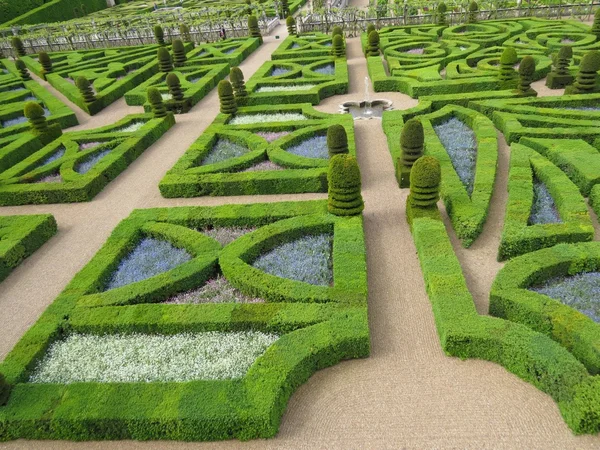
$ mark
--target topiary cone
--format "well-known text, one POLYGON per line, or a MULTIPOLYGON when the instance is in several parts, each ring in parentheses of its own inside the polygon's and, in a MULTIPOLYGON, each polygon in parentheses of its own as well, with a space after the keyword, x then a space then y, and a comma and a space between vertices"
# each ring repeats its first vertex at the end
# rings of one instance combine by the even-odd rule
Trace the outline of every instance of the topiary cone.
POLYGON ((220 101, 220 112, 226 114, 235 114, 237 111, 237 104, 234 97, 233 92, 233 88, 230 82, 226 80, 221 80, 218 85, 218 93, 220 101))
POLYGON ((347 135, 344 127, 340 124, 334 124, 329 127, 327 131, 327 144, 329 156, 331 157, 337 154, 346 154, 349 152, 347 135))
POLYGON ((375 24, 369 23, 366 29, 367 38, 371 32, 376 30, 375 24))
POLYGON ((23 81, 28 81, 32 79, 27 68, 22 60, 18 59, 14 62, 16 67, 19 72, 20 76, 23 81))
POLYGON ((179 28, 180 34, 184 42, 192 42, 191 36, 190 34, 190 30, 187 24, 183 23, 179 26, 179 28))
POLYGON ((345 56, 345 51, 343 37, 340 35, 336 35, 333 37, 332 44, 332 48, 331 52, 334 57, 341 57, 345 56))
POLYGON ((157 25, 156 25, 153 30, 154 32, 155 38, 158 44, 162 46, 165 45, 164 34, 164 32, 161 26, 157 25))
POLYGON ((342 27, 338 26, 334 26, 332 30, 332 37, 338 35, 343 37, 343 31, 342 27))
POLYGON ((380 52, 379 44, 380 40, 378 32, 374 30, 369 33, 368 37, 367 56, 379 56, 380 52))
POLYGON ((157 55, 159 64, 159 71, 166 73, 173 71, 173 65, 170 53, 166 48, 162 47, 158 49, 157 55))
POLYGON ((292 15, 288 15, 286 19, 286 25, 288 32, 289 35, 292 36, 297 34, 296 26, 296 22, 292 15))
POLYGON ((234 95, 235 99, 246 97, 248 96, 245 85, 243 72, 237 67, 232 67, 230 71, 230 75, 229 77, 234 91, 234 95))
POLYGON ((27 102, 24 107, 24 115, 29 121, 31 127, 31 131, 35 134, 45 134, 48 130, 48 126, 46 118, 44 115, 44 110, 38 103, 34 102, 27 102))
POLYGON ((178 77, 175 73, 169 73, 166 78, 166 83, 173 100, 178 101, 183 101, 184 95, 182 90, 180 81, 178 77))
POLYGON ((573 82, 574 78, 569 72, 569 68, 573 54, 571 46, 562 46, 557 55, 553 58, 554 65, 553 69, 546 79, 546 86, 552 89, 563 88, 567 86, 573 82))
POLYGON ((565 94, 580 94, 596 92, 599 90, 597 77, 597 73, 600 68, 600 52, 593 50, 585 54, 581 60, 576 80, 573 86, 569 86, 565 91, 565 94))
POLYGON ((150 87, 147 91, 148 100, 151 105, 152 110, 154 118, 164 118, 167 114, 167 110, 163 101, 162 96, 159 90, 154 87, 150 87))
POLYGON ((340 216, 350 216, 360 214, 364 209, 364 203, 361 194, 361 185, 360 172, 356 158, 347 154, 338 154, 332 156, 329 161, 328 174, 328 211, 332 214, 340 216))
POLYGON ((401 154, 396 163, 396 174, 397 180, 401 188, 406 188, 410 186, 410 175, 411 169, 415 161, 423 155, 424 147, 424 133, 422 123, 416 119, 410 119, 404 124, 400 138, 401 154))
POLYGON ((52 72, 53 68, 51 60, 49 56, 46 52, 41 52, 38 54, 38 58, 39 62, 42 66, 42 77, 45 79, 46 74, 52 72))
POLYGON ((93 90, 88 80, 84 76, 79 76, 76 80, 76 85, 80 92, 86 103, 91 103, 97 100, 93 90))
POLYGON ((185 48, 182 39, 175 39, 172 44, 172 48, 174 56, 173 61, 174 59, 174 67, 180 67, 184 66, 187 59, 185 48))
POLYGON ((441 1, 438 5, 437 10, 437 25, 442 26, 446 25, 446 19, 445 15, 447 11, 447 7, 445 3, 441 1))
POLYGON ((594 15, 593 26, 592 24, 591 33, 593 34, 598 38, 600 38, 600 9, 597 9, 594 15))
POLYGON ((27 55, 22 41, 19 37, 15 36, 11 39, 11 43, 14 50, 18 57, 27 55))
POLYGON ((467 23, 476 23, 477 21, 477 16, 479 9, 477 2, 473 1, 469 4, 468 12, 469 10, 468 19, 467 23))
POLYGON ((441 170, 440 165, 437 159, 431 156, 421 156, 414 164, 411 170, 410 179, 410 193, 408 201, 412 207, 427 208, 435 208, 436 204, 439 199, 439 191, 441 180, 441 170))
POLYGON ((518 89, 519 93, 529 95, 537 95, 536 91, 531 88, 531 84, 535 73, 535 59, 531 56, 525 56, 522 60, 519 67, 519 84, 518 89))
POLYGON ((518 61, 517 53, 515 49, 511 47, 506 47, 501 56, 500 60, 499 79, 501 87, 505 89, 514 88, 517 86, 518 75, 514 68, 518 61))
POLYGON ((250 36, 253 37, 259 38, 261 45, 263 41, 262 38, 258 24, 258 20, 255 15, 252 15, 248 16, 248 27, 250 36))

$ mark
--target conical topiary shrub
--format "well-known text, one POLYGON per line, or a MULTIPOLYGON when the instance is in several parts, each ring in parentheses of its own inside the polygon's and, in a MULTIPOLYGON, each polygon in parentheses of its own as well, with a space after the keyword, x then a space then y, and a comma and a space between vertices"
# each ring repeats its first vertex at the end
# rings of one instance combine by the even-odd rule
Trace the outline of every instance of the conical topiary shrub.
POLYGON ((161 26, 157 25, 153 28, 154 34, 157 43, 162 46, 165 45, 164 34, 164 32, 161 26))
POLYGON ((332 30, 332 37, 339 35, 343 37, 343 31, 342 27, 338 26, 334 26, 332 30))
POLYGON ((187 24, 183 23, 179 26, 179 28, 181 39, 185 42, 192 42, 189 26, 187 24))
POLYGON ((405 188, 410 186, 410 172, 416 160, 423 156, 424 146, 424 132, 422 124, 419 120, 413 118, 407 121, 404 125, 400 136, 401 156, 398 158, 396 166, 396 177, 401 188, 405 188))
POLYGON ((364 208, 364 204, 361 193, 361 180, 359 167, 356 158, 347 154, 338 154, 331 157, 329 161, 328 176, 328 211, 332 214, 340 216, 350 216, 360 214, 364 208))
POLYGON ((148 100, 151 105, 152 112, 155 118, 164 118, 167 114, 167 110, 163 101, 162 95, 158 89, 154 87, 150 87, 147 91, 148 100))
POLYGON ((159 71, 166 73, 173 71, 173 65, 170 53, 166 48, 162 47, 158 49, 157 55, 159 64, 159 71))
POLYGON ((175 39, 172 43, 172 48, 174 57, 173 58, 175 67, 180 67, 184 66, 187 59, 186 54, 185 48, 182 39, 175 39))
POLYGON ((237 67, 231 68, 229 77, 234 91, 234 95, 236 102, 240 99, 248 96, 246 89, 243 72, 237 67))
POLYGON ((28 70, 23 61, 19 59, 18 58, 15 62, 16 67, 19 72, 20 76, 23 81, 28 81, 32 79, 28 70))
POLYGON ((440 26, 444 26, 447 24, 446 19, 447 6, 444 2, 440 2, 438 5, 437 10, 437 24, 440 26))
POLYGON ((600 38, 600 9, 597 9, 594 15, 594 19, 593 24, 591 29, 591 33, 595 35, 599 40, 600 38))
POLYGON ((406 215, 410 225, 415 218, 424 217, 429 217, 439 219, 439 212, 436 204, 439 198, 441 179, 441 170, 440 165, 437 159, 431 156, 421 156, 414 164, 411 170, 410 179, 410 193, 407 202, 406 215))
POLYGON ((518 75, 514 68, 518 61, 516 50, 511 47, 506 47, 503 52, 500 59, 499 78, 501 88, 506 89, 513 89, 517 87, 518 79, 518 75))
POLYGON ((349 152, 347 135, 344 127, 340 124, 335 124, 328 127, 327 134, 327 144, 329 156, 331 157, 337 154, 346 154, 349 152))
POLYGON ((343 39, 341 35, 337 35, 333 36, 331 54, 335 57, 341 57, 345 56, 345 52, 344 43, 343 39))
POLYGON ((286 17, 290 14, 288 0, 280 0, 281 10, 281 17, 286 17))
POLYGON ((551 89, 558 89, 563 88, 569 85, 573 82, 574 78, 569 72, 569 68, 573 54, 571 46, 563 46, 555 57, 553 70, 548 74, 545 85, 551 89))
POLYGON ((22 41, 19 37, 15 36, 11 39, 11 43, 14 50, 18 57, 27 55, 22 41))
POLYGON ((249 17, 248 15, 248 27, 250 36, 253 37, 259 38, 259 39, 262 44, 262 38, 260 30, 258 23, 258 19, 254 15, 250 15, 249 17))
POLYGON ((218 92, 220 103, 220 112, 226 114, 235 114, 237 111, 237 104, 234 97, 233 92, 233 88, 230 82, 226 80, 221 80, 218 85, 218 92))
POLYGON ((184 94, 182 90, 180 81, 178 77, 175 73, 169 73, 166 78, 166 83, 169 91, 174 101, 181 102, 184 98, 184 94))
POLYGON ((469 5, 468 10, 468 23, 476 23, 477 21, 477 17, 479 9, 479 7, 476 1, 472 1, 469 5))
POLYGON ((371 32, 376 30, 376 28, 374 24, 370 23, 367 25, 366 32, 367 38, 371 32))
POLYGON ((289 15, 288 15, 286 19, 286 25, 288 32, 288 33, 291 36, 297 35, 296 22, 293 16, 289 15))
POLYGON ((38 103, 34 102, 26 102, 24 109, 24 116, 28 119, 33 133, 38 135, 46 133, 48 130, 48 126, 46 118, 44 115, 44 110, 38 103))
POLYGON ((52 72, 53 68, 51 60, 49 56, 46 52, 40 52, 38 55, 38 60, 42 67, 42 69, 41 73, 43 78, 45 79, 47 74, 52 72))
POLYGON ((600 68, 600 52, 593 50, 585 54, 581 60, 579 67, 579 71, 575 83, 565 89, 565 94, 580 94, 591 93, 600 91, 600 87, 598 85, 597 73, 600 68))
POLYGON ((379 41, 380 41, 379 34, 378 32, 374 30, 369 33, 368 37, 367 56, 379 56, 380 52, 379 41))
POLYGON ((537 95, 537 92, 531 88, 535 71, 535 59, 531 56, 525 56, 522 60, 519 67, 519 79, 518 92, 522 95, 533 96, 537 95))
POLYGON ((87 79, 83 76, 79 76, 76 80, 76 85, 86 103, 91 103, 97 100, 92 87, 87 79))
POLYGON ((6 381, 5 377, 1 372, 0 374, 0 406, 3 406, 7 404, 9 399, 12 388, 12 386, 6 381))

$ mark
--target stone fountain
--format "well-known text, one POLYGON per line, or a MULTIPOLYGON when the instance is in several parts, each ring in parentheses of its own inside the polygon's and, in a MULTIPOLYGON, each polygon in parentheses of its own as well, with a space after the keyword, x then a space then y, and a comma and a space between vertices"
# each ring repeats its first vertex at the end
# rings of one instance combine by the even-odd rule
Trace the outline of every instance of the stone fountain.
POLYGON ((365 77, 365 98, 363 101, 359 102, 354 101, 346 102, 340 105, 340 113, 350 113, 355 120, 377 118, 381 118, 384 111, 392 109, 392 101, 383 99, 370 100, 370 95, 369 91, 370 81, 368 77, 365 77))

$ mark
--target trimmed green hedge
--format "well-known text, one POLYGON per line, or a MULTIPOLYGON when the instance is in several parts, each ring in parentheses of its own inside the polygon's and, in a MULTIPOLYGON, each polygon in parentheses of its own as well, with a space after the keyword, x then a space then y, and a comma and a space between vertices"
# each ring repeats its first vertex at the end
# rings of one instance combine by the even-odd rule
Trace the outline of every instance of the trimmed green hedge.
POLYGON ((561 169, 536 152, 522 144, 511 144, 511 158, 508 187, 508 199, 498 258, 502 260, 543 248, 552 246, 562 242, 576 242, 593 240, 594 230, 585 201, 579 190, 561 169), (529 225, 529 220, 534 200, 533 181, 534 174, 546 185, 556 204, 562 223, 529 225))
POLYGON ((14 205, 48 203, 80 202, 90 200, 118 175, 145 150, 163 135, 175 123, 172 113, 161 119, 153 119, 151 114, 130 115, 114 124, 96 129, 66 133, 46 146, 38 150, 36 142, 25 137, 13 143, 14 150, 0 174, 0 205, 14 205), (111 150, 85 173, 77 173, 77 166, 105 150, 111 150), (144 123, 139 130, 129 132, 120 130, 136 123, 144 123), (82 151, 79 146, 88 142, 100 142, 97 146, 82 151), (59 182, 39 181, 49 176, 60 176, 59 182), (15 163, 20 157, 25 159, 15 163))
POLYGON ((14 387, 7 405, 0 408, 0 440, 22 438, 88 440, 111 439, 134 439, 211 440, 264 438, 274 436, 291 394, 316 371, 345 359, 368 356, 370 350, 366 303, 367 293, 365 246, 361 217, 341 218, 328 214, 326 201, 137 210, 120 223, 97 254, 75 277, 61 294, 0 364, 0 371, 14 387), (242 379, 212 381, 202 380, 180 383, 78 383, 68 385, 27 383, 30 373, 51 343, 72 332, 99 334, 128 333, 170 333, 216 331, 259 330, 278 333, 282 336, 260 356, 242 379), (312 303, 313 286, 260 273, 260 280, 252 278, 255 269, 244 261, 278 244, 310 232, 333 229, 334 286, 321 288, 331 292, 323 302, 312 303), (127 286, 102 292, 110 273, 144 235, 166 239, 176 246, 184 248, 193 256, 191 260, 167 272, 127 286), (174 294, 199 286, 218 269, 202 266, 209 261, 214 266, 217 257, 225 272, 236 267, 231 282, 245 292, 277 297, 277 303, 175 305, 156 303, 174 294), (261 227, 224 247, 195 229, 228 226, 261 227))
POLYGON ((107 4, 106 0, 67 0, 35 1, 27 0, 24 4, 23 1, 5 0, 0 0, 0 16, 4 19, 12 19, 0 24, 3 28, 18 25, 48 23, 65 21, 66 20, 79 17, 107 8, 107 4), (3 7, 13 9, 8 11, 3 11, 3 7), (27 5, 32 3, 40 6, 27 5), (6 1, 7 5, 2 4, 6 1))
POLYGON ((57 230, 57 225, 53 216, 49 214, 35 215, 7 216, 0 217, 0 281, 4 280, 16 266, 33 253, 55 234, 57 230))
POLYGON ((510 261, 502 269, 494 282, 490 296, 490 314, 515 322, 520 323, 534 330, 547 335, 562 345, 585 365, 589 372, 596 375, 600 373, 600 325, 584 314, 556 300, 528 289, 529 287, 542 284, 549 279, 574 275, 583 272, 598 271, 600 267, 600 242, 575 244, 562 244, 521 256, 510 261))
POLYGON ((284 59, 289 60, 322 57, 327 57, 331 55, 332 45, 332 36, 324 33, 311 33, 310 35, 288 36, 271 55, 271 60, 277 60, 284 59))

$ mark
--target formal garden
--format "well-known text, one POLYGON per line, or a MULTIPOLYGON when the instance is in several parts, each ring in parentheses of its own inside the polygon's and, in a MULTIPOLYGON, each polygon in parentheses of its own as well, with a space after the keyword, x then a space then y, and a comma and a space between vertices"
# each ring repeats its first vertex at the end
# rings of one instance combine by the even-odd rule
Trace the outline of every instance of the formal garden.
MULTIPOLYGON (((413 364, 403 351, 413 348, 432 371, 417 372, 412 397, 418 411, 419 387, 435 382, 433 372, 451 360, 476 378, 488 377, 504 403, 517 382, 528 397, 549 401, 544 412, 532 400, 530 434, 556 428, 554 441, 561 449, 600 445, 600 11, 570 8, 571 17, 542 17, 533 10, 552 6, 404 2, 404 8, 379 1, 360 7, 353 23, 338 20, 352 13, 353 4, 329 9, 317 2, 130 1, 107 7, 103 3, 60 0, 14 12, 0 29, 0 329, 14 323, 0 344, 0 440, 128 440, 222 441, 267 438, 289 433, 286 420, 301 434, 309 419, 293 422, 300 401, 315 389, 342 415, 357 398, 372 396, 380 416, 394 416, 376 394, 364 394, 353 379, 353 367, 378 376, 368 382, 395 404, 388 382, 401 388, 405 376, 396 368, 413 364), (434 353, 406 332, 403 350, 382 340, 381 322, 401 333, 415 325, 409 318, 414 304, 421 308, 418 328, 434 335, 434 353), (381 356, 386 353, 402 363, 386 372, 381 356), (491 9, 510 10, 515 17, 489 16, 491 9), (22 310, 23 303, 36 302, 36 311, 22 310), (55 22, 56 7, 70 12, 55 22)), ((448 437, 429 448, 459 445, 458 432, 447 425, 448 437)), ((499 431, 508 448, 534 447, 499 431)), ((459 404, 451 406, 457 421, 471 413, 459 404)), ((426 441, 390 440, 400 446, 424 447, 426 441)), ((337 436, 333 446, 342 446, 342 430, 323 431, 337 436)), ((438 418, 422 424, 440 432, 438 418)), ((484 449, 474 436, 468 443, 484 449)))

